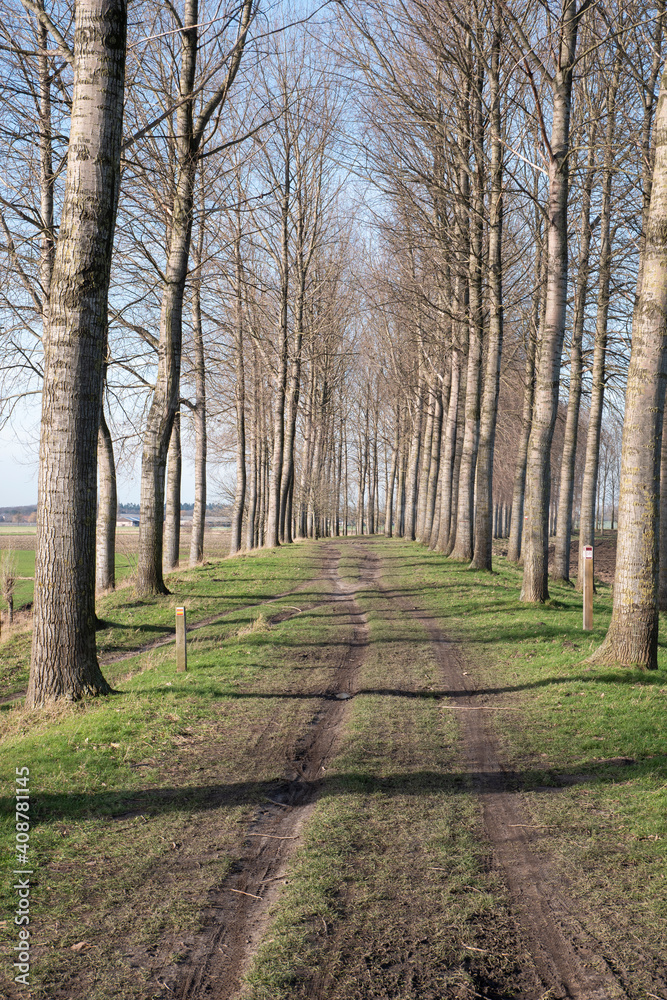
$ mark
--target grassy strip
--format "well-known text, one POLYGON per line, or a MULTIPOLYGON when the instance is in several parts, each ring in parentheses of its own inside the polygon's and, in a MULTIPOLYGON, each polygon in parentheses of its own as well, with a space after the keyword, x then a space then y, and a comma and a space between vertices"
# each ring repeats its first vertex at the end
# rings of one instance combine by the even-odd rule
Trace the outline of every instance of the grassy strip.
POLYGON ((643 997, 655 971, 664 976, 664 923, 667 912, 667 756, 664 743, 667 684, 667 622, 660 620, 659 670, 648 672, 588 665, 586 658, 604 638, 611 616, 611 587, 599 584, 595 602, 595 628, 590 634, 582 631, 581 595, 571 588, 550 582, 551 601, 539 607, 519 602, 520 570, 502 558, 496 559, 494 574, 475 572, 411 543, 378 544, 392 569, 387 581, 437 617, 444 632, 463 643, 480 687, 494 693, 500 702, 522 710, 493 714, 506 757, 522 777, 525 798, 536 826, 545 829, 544 849, 555 855, 571 883, 573 894, 589 915, 589 926, 610 954, 619 954, 628 969, 636 968, 635 942, 656 956, 655 965, 636 972, 635 995, 643 997))
MULTIPOLYGON (((0 802, 0 853, 3 873, 0 895, 1 912, 13 916, 16 904, 11 871, 15 866, 13 794, 15 767, 30 767, 31 806, 30 863, 36 873, 31 880, 32 914, 35 920, 32 980, 34 997, 68 996, 68 989, 95 998, 146 996, 142 988, 165 934, 185 943, 196 932, 202 900, 210 886, 219 882, 239 853, 246 822, 275 782, 281 779, 286 746, 303 731, 320 702, 307 692, 325 689, 333 666, 315 655, 306 685, 302 684, 303 651, 322 645, 332 627, 320 609, 271 627, 264 609, 245 609, 195 633, 188 641, 188 674, 176 674, 173 646, 113 665, 106 673, 120 692, 112 697, 30 713, 18 705, 4 707, 0 758, 4 795, 0 802)), ((273 552, 270 558, 247 558, 182 574, 182 589, 199 612, 244 604, 249 597, 262 598, 307 576, 320 564, 317 552, 306 548, 273 552)), ((18 932, 11 919, 0 921, 0 937, 10 955, 18 932)), ((169 599, 141 603, 141 617, 160 618, 169 599)), ((273 612, 293 604, 288 597, 269 609, 273 612)), ((124 620, 132 624, 131 611, 123 611, 124 620)))
MULTIPOLYGON (((507 916, 502 888, 491 870, 476 803, 459 756, 457 723, 434 697, 439 678, 423 628, 406 615, 397 620, 385 596, 370 588, 358 596, 369 617, 370 642, 343 736, 276 911, 274 922, 246 980, 243 995, 248 1000, 298 1000, 322 995, 332 1000, 367 997, 471 998, 490 991, 497 998, 515 996, 527 962, 507 916)), ((340 562, 351 579, 360 577, 350 541, 340 562)))
MULTIPOLYGON (((247 821, 282 774, 290 746, 306 728, 320 701, 309 693, 325 689, 333 668, 329 658, 314 656, 304 684, 303 663, 311 648, 325 648, 333 627, 322 608, 271 627, 264 611, 249 608, 193 634, 189 641, 188 673, 176 674, 173 646, 120 663, 107 672, 120 692, 112 697, 31 713, 18 706, 5 708, 0 746, 0 771, 4 776, 0 830, 1 882, 0 907, 12 918, 16 905, 11 871, 15 867, 13 793, 15 767, 30 767, 31 805, 30 863, 36 872, 31 881, 31 911, 35 922, 32 982, 34 997, 66 996, 73 992, 95 999, 146 996, 144 985, 165 935, 174 939, 173 962, 180 947, 192 942, 208 887, 220 882, 240 850, 247 821)), ((209 601, 234 606, 307 576, 320 561, 315 551, 305 548, 275 552, 270 559, 245 558, 233 561, 236 586, 228 579, 211 594, 210 577, 220 566, 190 572, 184 582, 203 610, 209 601)), ((0 937, 9 955, 18 931, 10 918, 0 922, 0 937)), ((145 613, 161 614, 164 602, 142 604, 145 613)), ((289 597, 270 611, 292 606, 289 597)))
MULTIPOLYGON (((120 586, 115 592, 100 597, 97 603, 97 612, 102 624, 97 634, 98 656, 109 657, 130 651, 159 638, 172 635, 174 631, 175 607, 185 605, 190 623, 253 603, 269 600, 279 593, 287 591, 315 576, 319 566, 316 555, 296 545, 271 551, 262 550, 252 556, 234 559, 216 560, 195 571, 187 570, 178 571, 165 577, 170 595, 145 599, 137 598, 131 585, 120 586)), ((28 679, 31 635, 25 630, 13 633, 2 645, 2 658, 0 662, 0 695, 9 695, 25 689, 28 679)), ((102 669, 110 681, 114 675, 114 670, 102 669)), ((120 553, 116 558, 128 561, 131 557, 120 553)), ((303 593, 299 598, 307 603, 309 594, 303 593)))

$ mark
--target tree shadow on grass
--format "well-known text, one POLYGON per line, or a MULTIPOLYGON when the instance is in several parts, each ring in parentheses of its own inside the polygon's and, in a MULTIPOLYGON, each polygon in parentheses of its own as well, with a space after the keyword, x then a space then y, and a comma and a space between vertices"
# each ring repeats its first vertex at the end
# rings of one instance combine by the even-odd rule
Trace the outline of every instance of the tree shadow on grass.
POLYGON ((126 624, 109 620, 108 618, 103 620, 98 620, 96 627, 97 631, 109 629, 128 630, 145 633, 159 633, 164 634, 174 632, 174 626, 169 625, 149 624, 126 624))
MULTIPOLYGON (((472 701, 498 695, 543 688, 555 685, 562 687, 571 685, 608 684, 642 685, 648 687, 664 685, 664 677, 649 676, 645 674, 619 675, 611 671, 603 674, 580 674, 568 677, 559 676, 503 686, 479 688, 474 690, 459 689, 445 690, 410 690, 394 688, 360 688, 354 692, 353 697, 368 696, 385 696, 430 701, 449 701, 462 698, 472 701)), ((243 699, 278 699, 327 698, 336 693, 332 689, 328 692, 315 692, 273 691, 268 692, 219 690, 215 696, 236 700, 243 699)), ((261 672, 285 670, 283 665, 267 666, 253 663, 246 665, 261 672)), ((174 688, 152 687, 151 691, 156 694, 174 692, 174 688)), ((480 703, 479 709, 483 711, 492 707, 480 703)), ((211 664, 212 669, 220 664, 211 664)), ((452 709, 457 708, 452 701, 452 709)))
MULTIPOLYGON (((454 795, 471 792, 490 793, 529 791, 540 794, 553 794, 579 783, 590 785, 616 785, 638 777, 667 773, 667 755, 661 755, 639 762, 629 758, 616 758, 604 761, 589 760, 567 768, 552 768, 545 772, 531 770, 497 771, 422 771, 377 775, 368 767, 341 773, 333 772, 313 785, 324 798, 355 794, 394 796, 417 796, 436 793, 454 795)), ((285 799, 296 783, 276 777, 273 781, 247 781, 213 784, 122 789, 88 793, 41 793, 31 801, 31 822, 35 827, 57 821, 75 821, 93 818, 118 821, 140 816, 148 818, 181 811, 190 813, 248 805, 259 805, 268 800, 285 799)), ((13 817, 15 804, 14 797, 2 797, 0 801, 0 814, 13 817)))

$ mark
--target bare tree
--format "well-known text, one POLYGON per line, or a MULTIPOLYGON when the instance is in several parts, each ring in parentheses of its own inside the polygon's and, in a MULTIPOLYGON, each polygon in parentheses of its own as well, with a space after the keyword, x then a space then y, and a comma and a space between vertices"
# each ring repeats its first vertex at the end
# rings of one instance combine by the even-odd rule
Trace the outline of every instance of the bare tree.
POLYGON ((611 623, 603 644, 591 658, 594 662, 612 663, 656 669, 657 665, 658 609, 658 586, 660 454, 667 365, 667 278, 664 263, 667 244, 667 78, 663 74, 655 125, 655 161, 642 264, 641 294, 633 316, 632 349, 625 401, 616 570, 611 623))
POLYGON ((75 699, 86 693, 101 694, 110 691, 97 663, 95 639, 95 526, 97 486, 96 454, 107 343, 107 302, 120 170, 126 42, 126 3, 122 0, 77 0, 74 45, 74 80, 66 188, 51 286, 48 323, 44 338, 45 360, 41 432, 34 626, 31 667, 26 702, 31 707, 62 697, 75 699))

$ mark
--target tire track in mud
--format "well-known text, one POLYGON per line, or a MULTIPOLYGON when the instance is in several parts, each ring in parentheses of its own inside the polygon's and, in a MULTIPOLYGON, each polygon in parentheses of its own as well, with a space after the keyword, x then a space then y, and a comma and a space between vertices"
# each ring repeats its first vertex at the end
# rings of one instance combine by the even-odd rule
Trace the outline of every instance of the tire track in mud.
MULTIPOLYGON (((358 584, 345 584, 337 572, 341 553, 332 546, 326 546, 321 578, 329 582, 332 589, 321 604, 334 604, 351 628, 351 634, 326 691, 321 693, 321 702, 307 729, 297 741, 287 767, 286 779, 257 814, 247 830, 241 856, 228 876, 211 892, 202 912, 204 928, 183 965, 171 970, 163 967, 157 981, 166 988, 162 995, 180 1000, 230 1000, 237 994, 241 977, 247 969, 269 923, 269 911, 279 892, 289 860, 299 841, 303 827, 312 812, 321 787, 326 763, 332 755, 347 710, 347 701, 355 692, 358 671, 364 659, 368 638, 367 618, 355 601, 355 592, 367 584, 364 572, 358 584)), ((279 614, 273 620, 284 620, 288 617, 279 614)))
POLYGON ((381 582, 382 561, 375 553, 367 552, 369 575, 380 592, 421 624, 429 636, 443 681, 443 689, 457 712, 461 733, 464 759, 481 803, 485 831, 492 848, 495 862, 502 871, 526 943, 542 985, 533 992, 517 994, 516 1000, 620 1000, 628 995, 601 952, 600 944, 585 928, 570 904, 569 882, 558 871, 554 863, 535 851, 536 836, 531 830, 531 822, 517 790, 517 776, 504 767, 486 709, 493 707, 489 696, 477 694, 473 680, 464 668, 464 661, 456 645, 445 637, 434 618, 416 608, 412 602, 381 582))

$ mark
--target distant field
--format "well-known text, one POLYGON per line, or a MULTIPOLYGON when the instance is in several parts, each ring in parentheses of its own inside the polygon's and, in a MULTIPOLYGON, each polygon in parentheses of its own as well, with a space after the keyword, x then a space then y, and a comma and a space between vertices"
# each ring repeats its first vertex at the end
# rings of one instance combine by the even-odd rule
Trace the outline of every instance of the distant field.
MULTIPOLYGON (((35 546, 36 528, 31 525, 0 525, 0 550, 10 548, 15 550, 17 558, 19 579, 16 586, 14 605, 16 611, 31 605, 33 600, 35 564, 35 546)), ((116 538, 116 582, 121 582, 131 576, 136 567, 139 533, 137 528, 118 528, 116 538)), ((230 530, 219 528, 210 528, 205 535, 205 552, 208 557, 218 558, 228 555, 230 530)), ((180 554, 181 560, 187 563, 189 557, 190 529, 182 529, 180 554)), ((6 610, 6 603, 0 597, 0 609, 6 610)))

